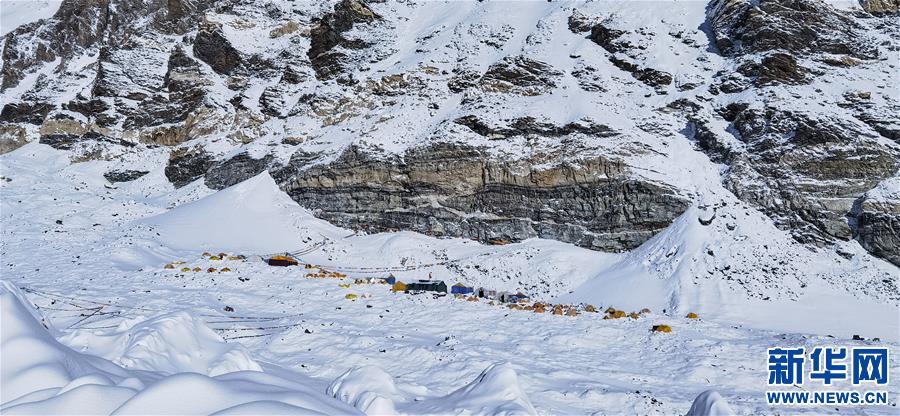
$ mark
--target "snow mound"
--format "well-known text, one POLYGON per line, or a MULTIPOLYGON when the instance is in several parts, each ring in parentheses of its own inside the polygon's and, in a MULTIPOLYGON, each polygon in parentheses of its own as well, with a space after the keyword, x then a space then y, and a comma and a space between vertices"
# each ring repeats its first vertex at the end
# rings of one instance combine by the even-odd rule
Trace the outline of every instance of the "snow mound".
POLYGON ((133 322, 125 322, 118 328, 107 333, 101 333, 82 331, 73 332, 62 339, 64 343, 110 360, 130 369, 157 371, 166 374, 173 374, 181 372, 192 372, 213 376, 236 371, 262 371, 261 367, 250 357, 245 348, 237 344, 228 344, 202 321, 183 311, 158 316, 145 321, 133 322))
POLYGON ((423 402, 423 407, 415 410, 420 413, 442 414, 459 413, 464 410, 466 413, 488 415, 535 415, 536 411, 519 383, 517 374, 510 363, 502 363, 492 365, 485 369, 474 381, 444 397, 430 400, 423 402))
MULTIPOLYGON (((39 312, 30 308, 7 282, 0 289, 0 311, 3 324, 0 328, 0 404, 0 414, 231 414, 360 414, 357 410, 304 384, 258 371, 239 371, 212 377, 191 372, 169 375, 151 368, 141 371, 127 370, 105 359, 76 352, 55 340, 35 317, 39 312)), ((179 338, 147 337, 143 340, 166 340, 172 343, 180 342, 179 338)), ((165 317, 164 322, 185 320, 178 313, 165 317)), ((135 326, 141 328, 165 326, 157 319, 150 324, 135 326)), ((147 360, 142 363, 148 367, 160 361, 147 360)), ((168 360, 162 360, 164 368, 172 363, 168 360)), ((178 331, 165 333, 177 337, 178 331)))
POLYGON ((190 203, 178 206, 167 212, 140 221, 154 227, 160 235, 162 242, 170 247, 196 251, 201 246, 215 251, 219 250, 258 253, 269 253, 292 250, 305 246, 297 225, 293 220, 299 216, 305 216, 306 211, 282 192, 267 171, 255 177, 190 203))
POLYGON ((334 380, 327 389, 326 394, 351 405, 363 412, 372 415, 392 415, 397 413, 394 403, 394 399, 398 394, 393 378, 379 367, 371 366, 365 366, 349 370, 334 380))
POLYGON ((24 303, 20 294, 8 282, 4 282, 0 291, 0 316, 2 320, 0 331, 0 401, 5 413, 6 405, 31 393, 40 392, 51 395, 74 380, 90 375, 99 374, 108 382, 118 381, 127 378, 127 374, 114 365, 101 359, 80 354, 62 346, 52 337, 36 318, 40 313, 24 303))
POLYGON ((716 319, 762 329, 847 336, 858 335, 896 340, 898 320, 897 307, 893 301, 870 298, 852 291, 855 285, 864 286, 867 278, 860 270, 865 267, 891 274, 893 266, 877 262, 847 261, 831 251, 813 252, 801 246, 786 232, 779 230, 758 211, 746 209, 733 196, 721 195, 724 202, 716 206, 696 203, 664 230, 595 275, 569 293, 556 298, 559 303, 585 303, 632 311, 644 308, 674 314, 693 312, 716 319), (779 264, 783 273, 768 273, 771 264, 779 264), (866 319, 867 315, 885 317, 877 320, 866 319), (832 307, 822 309, 823 303, 832 307))
POLYGON ((723 397, 717 392, 713 390, 708 390, 697 396, 686 416, 731 416, 736 414, 730 407, 723 397))
POLYGON ((213 378, 193 373, 180 373, 162 379, 126 402, 116 410, 116 414, 211 414, 222 411, 226 414, 247 412, 283 414, 285 407, 290 406, 292 413, 305 414, 359 414, 354 410, 305 386, 299 391, 275 385, 256 384, 242 379, 223 379, 213 378), (263 405, 260 401, 279 402, 278 405, 269 404, 263 405), (255 403, 251 408, 243 407, 255 403))

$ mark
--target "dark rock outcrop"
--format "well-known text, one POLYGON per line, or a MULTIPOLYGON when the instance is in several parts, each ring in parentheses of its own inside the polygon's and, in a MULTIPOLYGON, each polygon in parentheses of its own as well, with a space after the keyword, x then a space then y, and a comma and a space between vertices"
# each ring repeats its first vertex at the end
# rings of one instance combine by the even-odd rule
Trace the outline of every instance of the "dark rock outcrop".
POLYGON ((590 30, 589 38, 609 52, 614 53, 620 52, 628 48, 628 45, 619 41, 618 38, 625 34, 625 32, 611 28, 601 22, 593 26, 590 30))
POLYGON ((20 103, 7 103, 0 112, 0 121, 14 123, 25 123, 39 125, 43 122, 48 113, 56 107, 52 104, 44 103, 18 102, 20 103))
POLYGON ((168 163, 164 171, 167 178, 176 188, 181 187, 190 183, 206 174, 214 162, 209 154, 199 149, 179 149, 172 152, 168 163))
MULTIPOLYGON (((849 239, 853 234, 845 218, 857 198, 883 180, 893 176, 900 167, 900 155, 897 150, 883 145, 877 139, 846 120, 825 117, 815 118, 808 114, 769 108, 753 108, 736 105, 732 110, 734 134, 746 146, 742 154, 729 154, 730 168, 725 177, 726 186, 740 198, 755 205, 772 217, 777 225, 792 232, 796 239, 802 242, 820 244, 849 239)), ((705 150, 714 155, 721 155, 721 150, 708 146, 705 150)))
POLYGON ((103 142, 128 147, 135 147, 134 143, 106 136, 102 134, 94 132, 87 132, 83 134, 54 134, 42 135, 39 140, 39 143, 48 145, 58 150, 73 150, 78 143, 98 143, 103 142))
POLYGON ((576 9, 568 18, 568 29, 574 33, 581 33, 590 31, 595 23, 593 19, 587 16, 576 9))
POLYGON ((69 59, 82 50, 99 45, 122 44, 133 34, 143 29, 133 27, 136 22, 153 22, 156 29, 167 34, 182 34, 192 29, 193 24, 211 2, 191 0, 64 0, 52 18, 17 28, 6 35, 2 58, 0 91, 17 85, 29 69, 60 58, 64 61, 69 59))
POLYGON ((749 0, 715 0, 710 3, 708 20, 713 31, 715 44, 723 54, 734 56, 750 53, 784 50, 795 55, 811 53, 828 53, 853 56, 862 59, 870 59, 878 56, 877 48, 866 40, 865 30, 851 18, 824 2, 815 0, 769 0, 760 2, 749 0))
POLYGON ((352 29, 355 24, 368 24, 380 19, 381 17, 371 10, 366 3, 360 0, 343 0, 334 6, 334 11, 323 16, 312 28, 310 34, 310 48, 307 55, 316 73, 318 79, 326 80, 335 78, 344 71, 348 58, 347 50, 367 48, 368 44, 364 41, 345 37, 344 33, 352 29))
POLYGON ((774 53, 764 57, 761 61, 759 65, 749 65, 741 68, 745 71, 745 75, 756 78, 755 84, 760 87, 779 83, 791 85, 804 84, 809 82, 808 74, 809 70, 799 65, 793 56, 785 53, 774 53))
POLYGON ((179 93, 189 89, 196 88, 199 81, 201 81, 201 75, 199 63, 187 55, 181 46, 177 46, 170 54, 167 64, 167 71, 164 77, 163 86, 173 93, 179 93))
POLYGON ((900 13, 900 0, 860 0, 860 3, 863 9, 867 12, 877 16, 894 15, 900 13))
POLYGON ((493 139, 499 139, 509 137, 530 135, 554 138, 574 134, 583 134, 595 137, 610 137, 618 134, 615 130, 605 125, 597 124, 587 121, 576 123, 570 123, 560 126, 545 122, 541 122, 532 117, 523 117, 512 120, 507 126, 490 126, 476 116, 469 115, 454 119, 455 123, 466 127, 478 134, 493 139))
POLYGON ((452 144, 440 144, 409 151, 401 158, 378 159, 358 148, 350 148, 337 161, 325 166, 315 166, 289 179, 282 187, 299 203, 311 209, 320 217, 345 227, 375 231, 405 229, 436 235, 465 237, 483 240, 498 238, 513 241, 534 237, 550 238, 597 250, 618 251, 634 248, 665 227, 686 209, 690 203, 665 186, 630 177, 621 163, 600 158, 583 161, 578 165, 563 164, 537 171, 525 162, 513 163, 493 160, 480 149, 452 144))
POLYGON ((448 88, 451 92, 458 93, 470 88, 475 87, 480 79, 480 74, 476 71, 465 69, 455 69, 453 75, 447 84, 448 88))
POLYGON ((496 63, 492 64, 481 78, 479 82, 480 87, 485 91, 505 93, 513 93, 523 95, 538 95, 546 93, 555 88, 559 78, 563 74, 546 63, 538 61, 520 55, 507 57, 496 63))
POLYGON ((149 173, 148 171, 130 170, 115 170, 104 173, 104 176, 108 181, 112 183, 123 182, 129 182, 137 179, 149 173))
POLYGON ((900 267, 900 201, 882 201, 870 199, 864 196, 856 201, 849 215, 849 223, 853 232, 853 236, 867 251, 900 267))
POLYGON ((205 173, 205 183, 207 187, 218 190, 223 189, 241 182, 255 176, 267 169, 273 158, 269 154, 260 159, 255 159, 251 157, 246 153, 241 153, 227 160, 215 164, 209 171, 205 173))
POLYGON ((230 74, 243 64, 243 60, 240 52, 235 49, 224 35, 219 24, 208 22, 200 25, 200 26, 194 41, 193 48, 194 55, 209 65, 215 71, 222 74, 230 74))
POLYGON ((651 87, 660 87, 672 84, 673 79, 672 75, 666 72, 650 68, 643 68, 625 59, 614 56, 610 56, 609 61, 618 68, 630 73, 634 78, 651 87))

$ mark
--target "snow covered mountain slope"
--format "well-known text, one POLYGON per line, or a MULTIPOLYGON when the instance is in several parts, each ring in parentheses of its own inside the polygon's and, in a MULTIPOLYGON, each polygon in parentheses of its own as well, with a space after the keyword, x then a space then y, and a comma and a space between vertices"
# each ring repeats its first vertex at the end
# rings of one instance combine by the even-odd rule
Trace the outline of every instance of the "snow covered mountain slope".
MULTIPOLYGON (((617 252, 636 248, 703 198, 679 155, 700 150, 725 167, 721 177, 728 189, 805 244, 830 251, 836 242, 857 239, 875 255, 891 260, 897 241, 891 212, 874 212, 872 227, 858 227, 846 218, 861 195, 898 172, 897 101, 895 88, 896 28, 883 5, 863 4, 872 14, 842 2, 839 9, 818 1, 670 1, 651 8, 635 2, 521 2, 512 10, 498 2, 367 3, 357 0, 332 3, 75 1, 64 2, 56 16, 17 29, 4 38, 2 131, 5 150, 35 139, 73 153, 73 160, 112 158, 162 145, 169 153, 165 177, 179 188, 199 178, 219 190, 268 169, 291 197, 326 220, 348 228, 377 231, 402 229, 438 235, 517 241, 533 237, 550 238, 593 249, 617 252)), ((113 180, 131 179, 143 171, 114 172, 113 180)))

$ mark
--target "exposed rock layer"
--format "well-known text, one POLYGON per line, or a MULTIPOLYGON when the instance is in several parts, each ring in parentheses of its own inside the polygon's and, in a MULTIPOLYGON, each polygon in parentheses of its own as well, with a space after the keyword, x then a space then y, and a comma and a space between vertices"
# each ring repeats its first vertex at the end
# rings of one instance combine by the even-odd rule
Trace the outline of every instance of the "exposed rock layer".
POLYGON ((667 225, 687 208, 689 202, 664 186, 631 178, 620 163, 600 158, 585 161, 578 166, 565 164, 542 170, 535 170, 526 163, 506 163, 492 160, 477 148, 447 144, 415 149, 400 158, 376 159, 356 148, 349 150, 330 165, 313 167, 287 181, 283 188, 299 203, 312 209, 320 217, 349 228, 377 231, 405 229, 436 235, 515 241, 533 237, 551 238, 598 250, 619 251, 636 247, 667 225))

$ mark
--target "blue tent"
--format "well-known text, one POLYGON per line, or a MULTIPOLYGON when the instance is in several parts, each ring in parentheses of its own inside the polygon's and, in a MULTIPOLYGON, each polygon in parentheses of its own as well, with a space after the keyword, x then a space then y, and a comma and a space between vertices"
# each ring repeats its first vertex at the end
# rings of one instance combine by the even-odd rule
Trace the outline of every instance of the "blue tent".
POLYGON ((386 283, 390 285, 392 285, 396 282, 396 278, 392 275, 389 276, 385 278, 382 278, 382 280, 386 283))
POLYGON ((457 283, 451 287, 451 294, 466 294, 473 293, 473 290, 474 291, 472 287, 468 287, 464 285, 461 283, 457 283))

